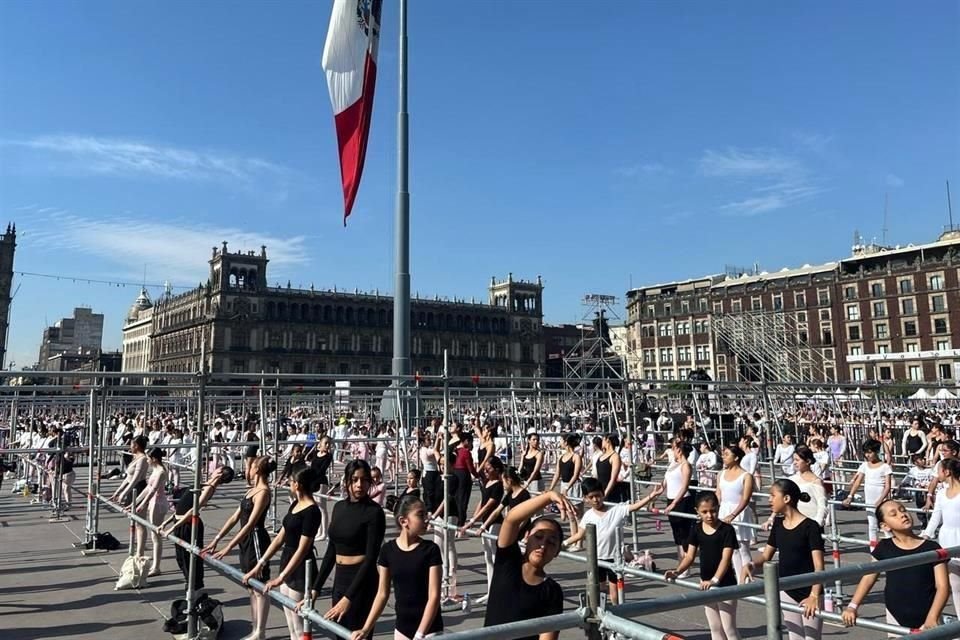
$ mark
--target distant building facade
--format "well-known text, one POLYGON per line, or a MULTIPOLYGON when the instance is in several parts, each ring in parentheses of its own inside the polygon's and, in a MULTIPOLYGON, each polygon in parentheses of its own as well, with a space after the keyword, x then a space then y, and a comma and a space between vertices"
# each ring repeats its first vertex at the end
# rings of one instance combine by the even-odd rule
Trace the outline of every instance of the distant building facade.
POLYGON ((93 313, 92 309, 84 307, 74 308, 73 317, 64 318, 44 330, 38 360, 38 365, 42 371, 48 364, 51 358, 61 354, 68 353, 99 352, 102 347, 102 343, 104 316, 98 313, 93 313))
POLYGON ((9 334, 9 316, 13 278, 14 257, 16 245, 16 224, 8 224, 5 232, 0 237, 0 368, 7 369, 7 342, 9 334))
MULTIPOLYGON (((128 313, 123 326, 122 339, 122 354, 121 371, 127 373, 139 373, 149 371, 150 363, 153 303, 144 287, 128 313)), ((135 384, 143 382, 142 378, 136 376, 124 377, 124 382, 135 384)))
MULTIPOLYGON (((121 368, 122 352, 104 352, 97 350, 84 349, 79 352, 66 352, 55 354, 48 359, 45 370, 53 372, 76 371, 93 372, 119 372, 121 368)), ((80 378, 72 376, 68 377, 51 374, 45 381, 50 384, 93 384, 97 379, 93 376, 80 378)), ((106 384, 112 384, 114 380, 106 379, 106 384)))
POLYGON ((643 379, 681 380, 696 368, 704 368, 714 379, 744 381, 768 380, 814 382, 908 381, 955 384, 960 372, 960 232, 950 230, 933 243, 894 248, 855 244, 851 257, 835 262, 774 272, 716 275, 634 289, 627 293, 628 346, 639 353, 643 379))
MULTIPOLYGON (((180 295, 166 295, 152 302, 150 308, 138 297, 123 328, 125 372, 141 366, 145 354, 151 372, 195 372, 200 366, 202 344, 208 370, 222 378, 237 373, 266 371, 303 374, 390 375, 392 355, 393 297, 359 292, 307 290, 267 285, 267 250, 231 253, 226 244, 212 250, 208 283, 180 295), (144 335, 149 325, 149 345, 144 345, 144 335)), ((448 350, 452 376, 533 376, 544 363, 542 308, 543 281, 515 280, 511 275, 504 281, 491 280, 487 303, 418 298, 411 301, 411 355, 413 370, 425 374, 439 374, 443 368, 443 350, 448 350)))

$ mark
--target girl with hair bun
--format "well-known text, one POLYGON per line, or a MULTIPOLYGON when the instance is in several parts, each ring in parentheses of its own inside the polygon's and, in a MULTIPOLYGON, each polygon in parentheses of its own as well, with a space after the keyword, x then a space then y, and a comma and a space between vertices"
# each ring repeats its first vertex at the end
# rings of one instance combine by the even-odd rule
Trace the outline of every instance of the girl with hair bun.
MULTIPOLYGON (((477 522, 485 523, 487 518, 497 509, 504 497, 504 486, 501 478, 504 471, 504 464, 497 456, 487 456, 482 469, 485 481, 481 486, 481 498, 471 519, 464 523, 459 530, 459 535, 465 535, 477 522)), ((496 546, 495 540, 482 538, 483 553, 487 574, 487 593, 477 600, 478 605, 487 602, 493 573, 493 563, 495 558, 496 546)), ((498 517, 491 523, 489 531, 492 536, 498 535, 502 517, 498 517)), ((482 535, 484 527, 477 533, 482 535)))
POLYGON ((743 566, 750 562, 750 546, 755 538, 755 530, 751 527, 737 526, 737 523, 756 524, 756 519, 751 503, 753 498, 754 480, 752 475, 739 465, 745 453, 737 445, 730 445, 721 450, 724 469, 718 476, 716 495, 719 501, 719 518, 724 522, 735 526, 739 547, 733 557, 734 575, 738 575, 743 566))
MULTIPOLYGON (((945 488, 936 495, 934 510, 922 535, 930 540, 935 533, 940 526, 938 541, 942 547, 947 548, 960 545, 960 460, 953 458, 946 458, 939 463, 940 480, 945 483, 945 488)), ((960 561, 952 559, 949 564, 949 579, 955 611, 960 612, 960 561)))
POLYGON ((595 465, 595 474, 604 490, 604 500, 611 502, 624 502, 619 483, 619 478, 622 461, 618 452, 620 441, 618 434, 611 433, 602 438, 602 452, 595 465))
MULTIPOLYGON (((251 485, 244 494, 237 509, 229 518, 211 542, 203 550, 219 560, 223 560, 234 547, 239 547, 239 567, 247 576, 265 583, 270 577, 269 564, 261 561, 270 545, 270 538, 265 526, 265 519, 271 500, 271 490, 269 477, 277 468, 276 462, 268 456, 259 456, 249 462, 247 480, 251 485), (217 551, 217 545, 232 529, 238 522, 241 528, 222 550, 217 551)), ((260 592, 251 590, 250 596, 252 632, 243 640, 265 640, 270 600, 260 592)), ((204 498, 201 494, 201 507, 204 498)))
MULTIPOLYGON (((574 433, 564 436, 564 444, 565 450, 559 459, 556 472, 547 491, 554 491, 559 483, 559 493, 569 498, 579 499, 582 495, 580 482, 583 469, 583 459, 576 450, 581 441, 581 435, 574 433)), ((578 528, 577 518, 573 518, 570 522, 572 533, 576 535, 578 528)))
POLYGON ((399 531, 397 538, 383 545, 378 554, 378 591, 361 628, 353 632, 351 640, 360 640, 373 637, 375 626, 388 601, 392 586, 395 593, 395 640, 421 640, 442 632, 444 628, 440 608, 442 573, 442 555, 438 544, 422 538, 427 529, 427 511, 423 501, 418 497, 410 495, 402 497, 397 506, 395 518, 399 531))
MULTIPOLYGON (((743 582, 753 580, 754 572, 779 551, 779 571, 781 578, 824 570, 823 539, 819 525, 802 514, 798 508, 800 502, 810 502, 810 496, 802 492, 796 483, 788 479, 779 479, 772 484, 770 494, 770 509, 780 517, 775 519, 766 544, 761 554, 742 569, 743 582)), ((780 591, 781 602, 800 606, 804 610, 802 614, 784 610, 783 619, 791 640, 820 640, 823 620, 815 615, 823 588, 822 584, 815 584, 809 587, 780 591)))
MULTIPOLYGON (((812 449, 800 444, 796 449, 794 455, 794 465, 796 472, 790 479, 796 483, 802 492, 807 493, 811 498, 810 502, 799 503, 798 508, 802 514, 818 523, 823 528, 828 512, 825 492, 821 480, 812 470, 811 465, 816 463, 812 449)), ((771 514, 769 518, 763 525, 763 530, 768 530, 772 525, 776 514, 771 514)))
MULTIPOLYGON (((886 572, 884 595, 887 623, 924 630, 937 626, 943 609, 950 595, 950 586, 947 567, 944 563, 920 565, 886 572)), ((872 553, 874 560, 885 560, 941 549, 941 544, 918 537, 912 530, 914 524, 912 516, 900 502, 888 499, 876 508, 876 515, 883 530, 893 536, 881 540, 872 553)), ((878 579, 879 574, 873 573, 862 577, 854 594, 842 615, 844 624, 848 626, 855 624, 858 609, 878 579)))
POLYGON ((122 505, 132 505, 141 491, 146 487, 146 479, 149 474, 150 464, 145 452, 148 442, 146 436, 137 436, 130 442, 130 454, 123 454, 125 459, 129 457, 125 473, 125 478, 110 497, 111 502, 119 501, 122 505))
MULTIPOLYGON (((689 490, 692 474, 692 468, 687 458, 692 449, 692 445, 680 438, 674 438, 671 447, 672 462, 666 471, 662 485, 669 503, 664 511, 668 516, 673 536, 674 542, 677 546, 678 561, 682 561, 686 553, 688 541, 693 520, 688 518, 668 515, 673 511, 692 514, 694 510, 694 504, 693 495, 689 490)), ((681 573, 681 578, 687 577, 681 573)))
POLYGON ((796 447, 794 455, 794 467, 796 472, 790 479, 794 481, 803 492, 811 496, 811 502, 801 503, 798 507, 801 513, 817 522, 822 528, 825 524, 828 512, 825 489, 822 481, 813 470, 816 460, 814 452, 807 446, 801 445, 796 447))
MULTIPOLYGON (((275 553, 282 546, 279 574, 265 583, 265 593, 274 588, 279 587, 281 594, 295 601, 301 601, 305 588, 306 563, 316 563, 314 540, 320 525, 321 515, 313 495, 319 484, 318 474, 311 467, 303 467, 296 471, 290 480, 290 490, 295 498, 282 522, 281 529, 259 561, 242 579, 243 584, 257 576, 275 553)), ((291 640, 298 640, 303 632, 303 623, 299 615, 286 607, 284 611, 291 640)))
MULTIPOLYGON (((144 489, 137 498, 135 503, 126 509, 151 522, 155 527, 159 527, 170 509, 170 505, 165 489, 168 477, 167 469, 163 463, 164 451, 159 448, 153 448, 149 454, 150 473, 144 489)), ((147 576, 155 576, 160 574, 160 562, 162 554, 162 539, 157 531, 151 531, 152 551, 152 562, 147 576)), ((139 557, 144 555, 146 533, 146 527, 140 524, 136 524, 136 553, 139 557)), ((137 440, 144 437, 140 436, 137 440)))

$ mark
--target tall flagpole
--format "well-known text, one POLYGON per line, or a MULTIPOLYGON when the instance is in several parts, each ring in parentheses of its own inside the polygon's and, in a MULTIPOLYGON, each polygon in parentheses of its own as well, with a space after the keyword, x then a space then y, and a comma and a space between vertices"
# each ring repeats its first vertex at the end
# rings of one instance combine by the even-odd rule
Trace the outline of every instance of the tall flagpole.
MULTIPOLYGON (((396 376, 409 376, 411 371, 410 354, 410 328, 409 217, 409 186, 408 182, 409 140, 407 101, 407 0, 399 0, 400 18, 399 51, 399 96, 397 142, 398 146, 397 165, 397 194, 395 218, 395 274, 394 319, 392 374, 396 376)), ((394 384, 400 386, 400 381, 395 379, 394 384)))

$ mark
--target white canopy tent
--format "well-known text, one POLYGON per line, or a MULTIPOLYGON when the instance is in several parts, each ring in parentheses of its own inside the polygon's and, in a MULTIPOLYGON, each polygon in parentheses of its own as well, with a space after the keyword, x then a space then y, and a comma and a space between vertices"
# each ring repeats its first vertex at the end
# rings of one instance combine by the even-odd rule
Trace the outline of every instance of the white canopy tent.
POLYGON ((934 400, 942 401, 953 400, 957 399, 956 395, 945 388, 940 388, 933 396, 934 400))

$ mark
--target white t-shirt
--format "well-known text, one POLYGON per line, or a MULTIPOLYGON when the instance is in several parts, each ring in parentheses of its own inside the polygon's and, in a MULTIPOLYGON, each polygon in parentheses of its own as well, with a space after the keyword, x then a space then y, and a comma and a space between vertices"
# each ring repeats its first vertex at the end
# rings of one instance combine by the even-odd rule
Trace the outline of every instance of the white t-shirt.
POLYGON ((618 558, 618 533, 624 521, 629 514, 629 504, 618 504, 611 507, 601 514, 593 509, 588 510, 581 519, 580 527, 584 527, 588 524, 596 524, 597 540, 597 558, 603 560, 610 560, 618 558))
POLYGON ((746 471, 751 474, 755 473, 758 462, 758 456, 755 450, 749 450, 740 461, 740 466, 746 471))
POLYGON ((889 465, 885 463, 879 465, 875 467, 871 467, 865 462, 858 468, 858 473, 863 474, 863 482, 865 499, 868 504, 874 504, 882 495, 887 477, 892 475, 893 471, 889 465))
POLYGON ((781 444, 776 447, 774 462, 781 464, 784 475, 788 476, 792 476, 795 472, 793 460, 795 449, 794 445, 787 445, 781 444))

